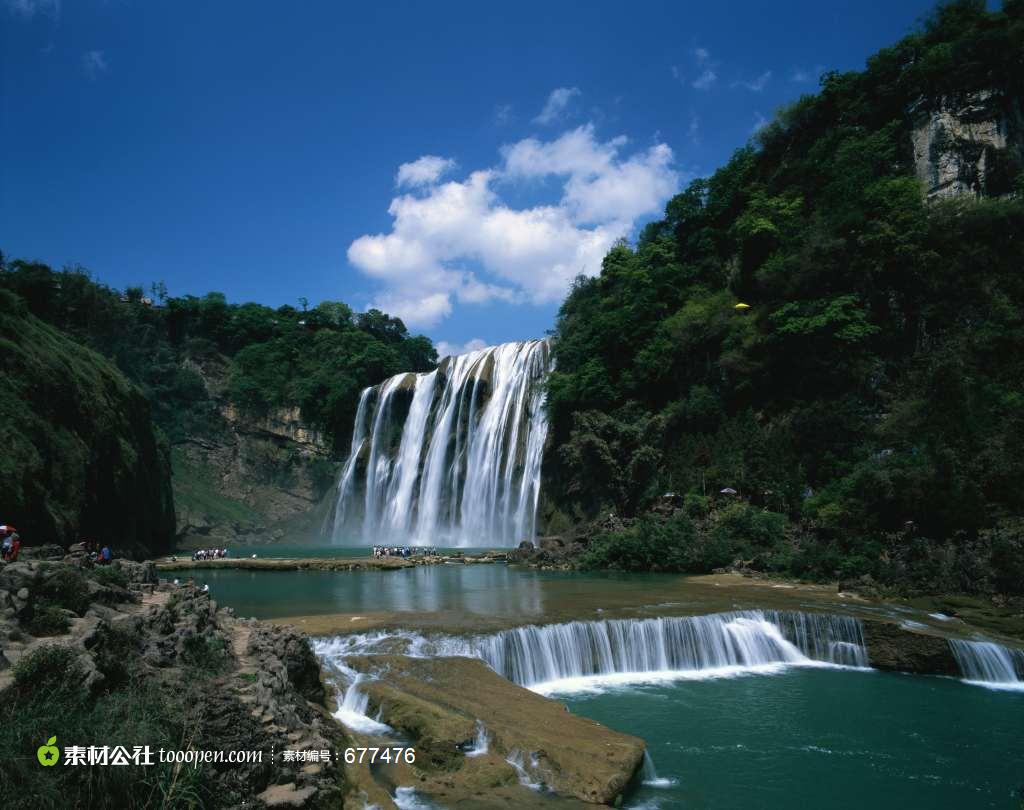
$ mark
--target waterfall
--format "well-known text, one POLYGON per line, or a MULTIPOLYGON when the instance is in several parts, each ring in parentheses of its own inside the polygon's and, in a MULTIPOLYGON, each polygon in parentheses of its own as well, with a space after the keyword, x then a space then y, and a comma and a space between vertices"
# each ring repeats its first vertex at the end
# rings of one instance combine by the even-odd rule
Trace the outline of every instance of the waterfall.
POLYGON ((788 666, 841 666, 867 668, 868 660, 861 623, 857 618, 786 611, 753 610, 687 617, 582 621, 540 626, 532 625, 466 638, 447 636, 426 637, 405 631, 371 633, 317 641, 314 650, 328 663, 343 661, 345 656, 397 653, 420 657, 467 656, 480 658, 499 674, 520 685, 542 693, 591 688, 602 684, 729 676, 749 672, 774 672, 788 666))
POLYGON ((642 784, 649 787, 666 788, 677 785, 677 780, 658 776, 653 760, 646 748, 643 757, 643 762, 640 776, 642 784))
POLYGON ((1024 650, 1009 648, 993 642, 950 639, 949 644, 965 681, 974 684, 1000 689, 1024 690, 1024 650))
POLYGON ((433 372, 399 374, 361 393, 349 454, 339 479, 331 533, 335 543, 371 544, 378 543, 513 547, 524 539, 534 540, 542 455, 547 432, 543 380, 551 362, 548 341, 536 340, 496 346, 444 359, 433 372))
POLYGON ((575 622, 554 625, 520 627, 477 640, 477 654, 499 673, 517 683, 539 691, 559 691, 601 682, 620 682, 682 676, 703 677, 735 674, 742 671, 772 671, 787 665, 832 665, 866 667, 868 663, 860 622, 855 618, 788 612, 746 611, 693 617, 575 622))
POLYGON ((485 755, 489 752, 489 736, 483 723, 478 719, 476 722, 476 731, 472 747, 465 751, 465 756, 470 757, 477 757, 485 755))
POLYGON ((351 681, 337 710, 333 716, 352 730, 366 734, 384 734, 392 731, 391 727, 370 717, 366 713, 369 697, 360 691, 359 686, 365 676, 344 666, 338 666, 350 676, 351 681))

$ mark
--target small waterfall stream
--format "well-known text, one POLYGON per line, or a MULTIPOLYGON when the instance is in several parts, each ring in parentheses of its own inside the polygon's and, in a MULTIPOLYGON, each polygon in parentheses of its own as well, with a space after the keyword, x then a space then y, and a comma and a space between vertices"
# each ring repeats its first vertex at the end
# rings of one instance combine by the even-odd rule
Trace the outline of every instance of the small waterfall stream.
POLYGON ((999 689, 1024 690, 1024 650, 1009 648, 994 642, 950 639, 949 644, 965 681, 970 683, 999 689))
POLYGON ((325 527, 336 543, 419 543, 460 546, 513 546, 524 540, 534 540, 542 454, 547 432, 543 379, 551 364, 548 341, 538 340, 500 345, 444 359, 433 372, 399 374, 361 393, 348 458, 339 477, 334 512, 325 527))

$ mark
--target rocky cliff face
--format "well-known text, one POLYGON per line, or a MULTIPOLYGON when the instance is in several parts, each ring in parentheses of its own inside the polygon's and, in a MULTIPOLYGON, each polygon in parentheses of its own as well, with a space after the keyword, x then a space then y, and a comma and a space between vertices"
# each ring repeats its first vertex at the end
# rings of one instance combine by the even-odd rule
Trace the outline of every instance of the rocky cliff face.
POLYGON ((930 200, 960 196, 1001 196, 1012 192, 1015 177, 1024 165, 1024 118, 1019 104, 992 90, 980 90, 960 96, 945 96, 936 100, 922 99, 910 111, 913 124, 911 135, 916 175, 923 185, 930 200))
POLYGON ((1 521, 17 525, 27 545, 56 542, 66 546, 81 537, 91 537, 111 546, 121 555, 155 554, 169 547, 175 531, 168 450, 155 433, 147 400, 110 362, 26 313, 22 300, 3 292, 0 298, 0 434, 4 449, 0 463, 0 491, 4 494, 1 521))
POLYGON ((174 450, 175 496, 179 535, 200 544, 251 538, 276 539, 297 528, 301 530, 315 522, 310 516, 335 476, 336 466, 330 455, 328 443, 321 433, 303 422, 298 408, 279 408, 263 415, 241 413, 226 397, 227 367, 222 359, 192 365, 201 376, 219 412, 222 429, 211 435, 191 437, 174 450))

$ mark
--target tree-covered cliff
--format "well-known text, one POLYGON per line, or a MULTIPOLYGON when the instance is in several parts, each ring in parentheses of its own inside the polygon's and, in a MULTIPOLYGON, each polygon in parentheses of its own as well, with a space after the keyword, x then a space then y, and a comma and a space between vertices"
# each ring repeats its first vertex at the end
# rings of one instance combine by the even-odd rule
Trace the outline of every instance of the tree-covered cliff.
MULTIPOLYGON (((295 531, 298 516, 307 514, 333 481, 338 458, 345 454, 360 390, 402 370, 427 370, 437 359, 429 339, 410 335, 401 321, 375 310, 358 314, 337 301, 304 308, 229 304, 221 293, 172 298, 157 284, 148 297, 140 287, 118 292, 94 281, 86 270, 74 267, 56 271, 41 263, 18 260, 4 262, 0 256, 0 286, 22 310, 60 330, 68 338, 109 358, 147 399, 153 422, 171 446, 175 500, 182 532, 216 544, 242 534, 263 532, 285 518, 295 531)), ((61 396, 54 401, 79 401, 58 373, 40 383, 61 396)), ((47 503, 34 503, 43 493, 25 490, 16 502, 19 509, 47 509, 47 503)), ((42 345, 38 350, 48 359, 50 349, 42 345)), ((19 524, 9 512, 2 518, 19 524)), ((90 408, 87 398, 78 407, 90 408)))
POLYGON ((820 91, 789 106, 714 175, 694 182, 667 204, 665 218, 646 227, 634 248, 623 242, 607 255, 599 278, 580 279, 561 308, 553 341, 557 365, 548 389, 554 439, 546 463, 547 522, 552 531, 612 511, 627 522, 600 535, 587 552, 589 564, 704 571, 742 559, 756 568, 820 577, 870 575, 883 581, 933 588, 1019 590, 1024 576, 1024 265, 1024 157, 1020 115, 1024 74, 1024 2, 1010 0, 996 13, 979 0, 941 5, 919 30, 869 60, 865 71, 823 75, 820 91), (646 514, 653 505, 670 512, 672 502, 686 503, 668 520, 646 514))
POLYGON ((85 537, 95 538, 124 554, 146 555, 169 549, 176 529, 171 492, 169 448, 155 430, 150 417, 150 407, 141 391, 104 358, 30 315, 24 301, 8 291, 0 290, 0 441, 0 488, 4 520, 17 526, 28 543, 55 541, 68 544, 85 537))

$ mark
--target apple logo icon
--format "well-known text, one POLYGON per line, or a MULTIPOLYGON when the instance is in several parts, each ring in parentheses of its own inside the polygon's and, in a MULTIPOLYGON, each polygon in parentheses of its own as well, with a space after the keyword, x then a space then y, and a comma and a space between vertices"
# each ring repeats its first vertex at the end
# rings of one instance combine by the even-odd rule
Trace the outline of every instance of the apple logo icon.
POLYGON ((60 749, 55 745, 56 741, 56 736, 52 736, 48 740, 46 744, 37 748, 37 757, 41 765, 47 767, 55 765, 59 759, 60 749))

